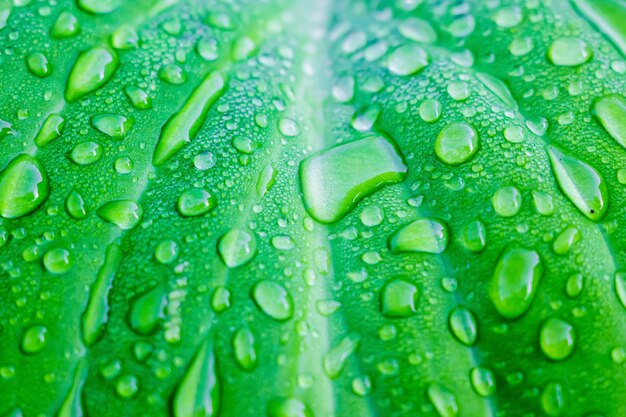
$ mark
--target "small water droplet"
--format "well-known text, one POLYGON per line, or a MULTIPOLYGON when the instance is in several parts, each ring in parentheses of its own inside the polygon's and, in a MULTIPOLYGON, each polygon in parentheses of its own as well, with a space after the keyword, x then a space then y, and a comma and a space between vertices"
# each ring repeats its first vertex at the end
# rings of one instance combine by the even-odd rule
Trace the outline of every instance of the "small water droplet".
POLYGON ((110 39, 110 43, 112 47, 119 50, 124 50, 133 49, 138 48, 139 36, 134 28, 130 26, 126 25, 121 25, 113 32, 110 39))
POLYGON ((105 203, 104 205, 97 209, 97 215, 103 220, 109 223, 111 223, 125 230, 134 228, 138 224, 142 217, 143 213, 143 209, 135 202, 128 200, 118 200, 105 203))
POLYGON ((290 319, 293 315, 294 309, 292 297, 283 286, 274 282, 265 280, 258 283, 252 288, 252 297, 259 309, 270 317, 276 320, 282 321, 290 319))
POLYGON ((284 398, 275 398, 268 401, 267 411, 268 417, 314 417, 313 413, 309 407, 299 399, 292 397, 288 397, 284 398))
POLYGON ((240 229, 233 229, 226 233, 219 239, 218 246, 218 252, 225 265, 231 268, 239 267, 249 262, 255 256, 257 249, 257 245, 255 237, 247 231, 240 229))
POLYGON ((175 261, 178 257, 179 252, 177 243, 172 240, 163 240, 159 242, 155 249, 154 255, 156 260, 160 263, 165 264, 169 264, 175 261))
POLYGON ((470 310, 462 306, 458 306, 449 314, 449 325, 453 335, 462 343, 467 346, 475 345, 478 334, 478 326, 474 315, 470 310))
POLYGON ((516 187, 510 186, 506 186, 496 191, 491 200, 492 205, 495 211, 499 216, 506 217, 511 217, 516 215, 520 211, 522 203, 522 196, 520 192, 516 187))
POLYGON ((69 12, 62 12, 58 17, 53 26, 50 33, 53 38, 62 39, 71 37, 79 33, 81 29, 80 25, 77 18, 73 14, 69 12))
POLYGON ((442 106, 440 102, 436 99, 425 99, 420 105, 419 110, 419 114, 422 120, 428 123, 433 123, 437 121, 441 117, 442 113, 442 106))
POLYGON ((21 348, 24 353, 30 354, 34 354, 39 352, 46 346, 47 340, 48 329, 44 326, 40 325, 35 325, 28 328, 24 333, 21 344, 21 348))
POLYGON ((102 147, 98 143, 89 141, 77 144, 71 151, 69 155, 71 161, 79 165, 83 166, 90 165, 98 161, 102 156, 102 147))
POLYGON ((182 193, 179 197, 177 203, 177 209, 181 216, 188 217, 193 217, 202 215, 207 213, 215 208, 217 204, 217 198, 204 189, 194 188, 182 193))
POLYGON ((572 354, 575 346, 575 334, 574 327, 566 321, 556 318, 550 318, 541 325, 540 336, 540 347, 544 354, 550 359, 557 361, 564 360, 572 354))
POLYGON ((458 165, 468 161, 475 155, 479 148, 479 136, 474 127, 466 123, 460 122, 455 122, 448 125, 441 130, 437 137, 435 144, 435 152, 437 156, 442 162, 452 165, 458 165))
POLYGON ((112 138, 118 140, 125 137, 132 125, 132 121, 123 116, 116 114, 99 114, 91 118, 91 123, 94 128, 112 138))
POLYGON ((46 252, 43 258, 43 263, 47 271, 53 274, 63 274, 67 272, 71 269, 74 264, 74 257, 71 252, 64 248, 56 248, 46 252))
POLYGON ((43 53, 37 52, 29 55, 26 59, 27 65, 30 72, 34 75, 38 77, 43 78, 47 77, 51 74, 52 68, 47 57, 43 53))

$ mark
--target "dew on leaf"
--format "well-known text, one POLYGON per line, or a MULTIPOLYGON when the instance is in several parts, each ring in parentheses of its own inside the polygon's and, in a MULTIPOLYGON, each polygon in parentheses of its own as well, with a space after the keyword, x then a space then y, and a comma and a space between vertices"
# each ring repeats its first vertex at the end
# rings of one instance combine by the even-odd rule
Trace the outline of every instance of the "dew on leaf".
POLYGON ((282 285, 274 282, 265 280, 255 284, 252 290, 252 298, 261 311, 271 318, 280 321, 288 320, 293 316, 294 308, 292 297, 282 285))
POLYGON ((420 218, 397 230, 389 239, 388 244, 391 253, 417 252, 432 253, 437 254, 443 252, 446 248, 448 244, 449 234, 447 225, 441 220, 433 218, 420 218))

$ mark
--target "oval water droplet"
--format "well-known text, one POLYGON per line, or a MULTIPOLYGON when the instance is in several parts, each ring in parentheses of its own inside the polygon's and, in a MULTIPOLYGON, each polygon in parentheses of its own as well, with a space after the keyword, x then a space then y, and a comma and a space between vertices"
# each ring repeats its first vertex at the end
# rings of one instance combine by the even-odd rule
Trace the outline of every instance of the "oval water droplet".
POLYGON ((6 167, 0 174, 0 215, 5 218, 18 218, 32 213, 47 200, 50 194, 50 187, 48 177, 39 161, 35 158, 26 154, 21 154, 10 161, 6 167))
POLYGON ((152 106, 152 100, 146 91, 140 88, 133 86, 129 86, 125 87, 124 92, 131 102, 132 106, 140 110, 150 109, 152 106))
POLYGON ((559 417, 562 415, 564 407, 565 407, 563 390, 561 385, 557 383, 553 382, 549 382, 545 387, 541 395, 541 406, 544 411, 548 416, 555 417, 559 417))
POLYGON ((483 397, 487 397, 492 395, 496 390, 496 378, 492 371, 488 368, 481 366, 472 369, 470 375, 472 386, 477 394, 483 397))
POLYGON ((233 229, 226 233, 219 239, 218 246, 218 252, 225 265, 231 268, 239 267, 249 262, 256 255, 257 247, 256 238, 250 233, 241 229, 233 229))
POLYGON ((79 99, 104 85, 112 76, 115 72, 119 64, 119 60, 115 52, 103 47, 96 47, 80 54, 77 59, 71 71, 67 84, 65 95, 67 101, 73 102, 79 99))
POLYGON ((132 125, 132 121, 123 116, 116 114, 99 114, 91 118, 91 124, 94 128, 112 138, 118 140, 126 136, 128 131, 132 125))
POLYGON ((453 335, 462 343, 467 346, 475 345, 478 334, 478 326, 474 315, 470 310, 463 306, 459 306, 452 311, 449 316, 449 325, 453 335))
POLYGON ((45 326, 41 325, 35 325, 28 328, 24 333, 21 344, 21 348, 24 353, 30 354, 34 354, 39 352, 46 346, 47 342, 47 336, 48 330, 45 326))
POLYGON ((284 398, 276 398, 272 399, 268 402, 267 411, 268 417, 314 417, 313 413, 309 407, 299 399, 292 397, 286 397, 284 398))
POLYGON ((412 44, 406 44, 398 48, 391 53, 388 59, 388 68, 392 73, 403 76, 412 75, 416 74, 429 64, 430 60, 429 56, 423 49, 416 45, 412 44))
POLYGON ((30 72, 37 77, 44 78, 50 75, 52 70, 51 64, 49 63, 48 59, 44 54, 40 52, 36 52, 29 55, 26 59, 27 65, 30 72))
POLYGON ((544 354, 550 359, 557 361, 563 360, 570 356, 574 350, 576 337, 574 327, 566 321, 556 318, 550 318, 541 325, 540 334, 540 347, 544 354))
POLYGON ((555 253, 559 255, 564 255, 570 252, 573 246, 581 240, 582 236, 579 230, 575 226, 570 226, 565 229, 558 235, 554 241, 552 246, 555 253))
POLYGON ((425 99, 420 105, 419 110, 419 114, 422 120, 428 123, 433 123, 437 121, 441 117, 442 113, 442 106, 440 102, 436 99, 425 99))
POLYGON ((564 37, 556 40, 551 44, 548 50, 548 58, 551 63, 558 66, 577 66, 585 63, 592 58, 593 52, 587 43, 581 39, 574 37, 564 37))
POLYGON ((90 165, 98 161, 102 156, 102 147, 98 143, 89 141, 87 142, 83 142, 76 145, 69 154, 69 158, 75 163, 82 166, 90 165))
POLYGON ((417 313, 416 305, 419 297, 419 293, 417 287, 411 283, 402 279, 391 279, 386 283, 382 289, 380 297, 381 309, 384 315, 390 317, 409 317, 417 313))
POLYGON ((119 50, 124 50, 133 49, 138 48, 139 36, 134 28, 130 26, 126 25, 122 25, 115 30, 111 36, 110 43, 112 47, 119 50))
POLYGON ((589 219, 595 221, 601 220, 608 208, 609 197, 606 183, 597 171, 589 165, 571 156, 565 154, 551 145, 548 149, 552 168, 559 187, 569 200, 589 219))
POLYGON ((492 205, 495 211, 499 216, 506 217, 511 217, 516 215, 520 211, 522 203, 522 196, 520 192, 516 187, 510 186, 506 186, 496 191, 491 200, 492 205))
POLYGON ((429 385, 427 391, 428 398, 440 417, 456 417, 459 413, 459 407, 455 395, 446 387, 440 383, 434 382, 429 385))
POLYGON ((508 319, 514 319, 525 313, 531 304, 543 272, 543 263, 537 251, 520 248, 510 248, 505 250, 498 260, 490 286, 489 293, 491 299, 500 315, 508 319))
POLYGON ((293 315, 294 309, 293 300, 287 290, 280 284, 270 281, 265 280, 258 283, 252 288, 252 297, 259 309, 270 317, 276 320, 282 321, 290 319, 293 315))
POLYGON ((83 198, 77 191, 73 190, 68 196, 65 203, 65 206, 68 213, 72 218, 79 220, 85 219, 88 215, 85 203, 83 198))
POLYGON ((179 251, 178 246, 176 242, 172 240, 163 240, 157 244, 154 254, 155 258, 159 263, 164 264, 169 264, 175 261, 178 257, 179 251))
POLYGON ((411 223, 402 227, 391 236, 388 241, 389 248, 392 253, 415 252, 435 253, 435 254, 443 252, 447 248, 449 237, 448 226, 441 220, 433 218, 419 218, 411 223))
POLYGON ((437 156, 442 162, 452 165, 458 165, 468 161, 475 155, 479 148, 479 136, 473 126, 463 122, 455 122, 449 124, 441 130, 436 139, 435 146, 435 152, 437 156))
POLYGON ((197 188, 193 188, 182 193, 178 199, 177 204, 177 209, 180 214, 185 217, 193 217, 202 215, 207 213, 217 206, 217 199, 206 190, 197 188))
POLYGON ((142 217, 143 213, 141 206, 134 202, 129 200, 118 200, 109 202, 98 208, 96 212, 99 217, 106 222, 111 223, 125 230, 134 228, 138 224, 142 217))
POLYGON ((53 38, 62 39, 71 37, 79 33, 81 28, 77 18, 73 14, 69 12, 62 12, 58 17, 53 26, 50 33, 53 38))
POLYGON ((243 327, 236 331, 233 337, 232 343, 233 347, 234 355, 238 365, 245 371, 252 371, 256 366, 257 362, 257 358, 254 334, 253 334, 249 328, 243 327))
POLYGON ((43 258, 43 264, 47 271, 53 274, 63 274, 67 272, 71 269, 74 264, 74 257, 71 252, 64 248, 56 248, 46 252, 43 258))
POLYGON ((139 334, 146 335, 152 333, 157 327, 165 315, 164 311, 167 303, 166 292, 160 287, 156 287, 136 297, 131 301, 128 316, 128 321, 131 328, 139 334))
POLYGON ((486 227, 480 220, 476 220, 471 222, 466 225, 463 231, 462 238, 462 242, 465 247, 469 250, 473 252, 480 252, 485 249, 486 243, 486 227))

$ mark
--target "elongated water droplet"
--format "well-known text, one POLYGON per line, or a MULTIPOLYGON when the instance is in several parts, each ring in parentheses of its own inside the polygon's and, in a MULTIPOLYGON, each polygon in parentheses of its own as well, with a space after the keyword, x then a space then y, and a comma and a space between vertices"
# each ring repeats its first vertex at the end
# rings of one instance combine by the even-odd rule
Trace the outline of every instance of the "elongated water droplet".
POLYGON ((85 203, 82 196, 76 191, 74 189, 68 196, 65 203, 65 206, 68 213, 72 218, 79 220, 85 219, 88 215, 85 203))
POLYGON ((438 135, 435 144, 435 152, 437 156, 442 162, 452 165, 458 165, 468 161, 475 155, 479 148, 480 144, 478 134, 472 125, 462 122, 449 123, 438 135))
POLYGON ((182 193, 177 202, 177 209, 180 214, 185 217, 193 217, 205 214, 212 210, 217 204, 217 199, 206 190, 197 188, 193 188, 182 193))
POLYGON ((112 138, 117 140, 121 139, 125 136, 132 125, 132 121, 123 116, 116 114, 99 114, 91 118, 91 124, 94 128, 112 138))
POLYGON ((142 217, 143 213, 143 209, 135 202, 127 200, 110 201, 97 209, 97 215, 103 220, 109 223, 111 223, 125 230, 134 228, 138 224, 142 217))
POLYGON ((615 282, 616 292, 620 301, 622 305, 626 308, 626 272, 618 271, 615 275, 615 282))
POLYGON ((219 73, 215 72, 206 77, 202 83, 197 87, 183 107, 169 119, 162 129, 160 137, 153 155, 153 162, 156 166, 162 164, 193 139, 203 124, 212 105, 220 96, 226 88, 226 83, 224 77, 219 73))
POLYGON ((463 231, 462 238, 463 245, 469 250, 473 252, 480 252, 485 249, 486 243, 486 227, 480 220, 476 220, 466 225, 463 231))
POLYGON ((541 349, 546 356, 551 359, 557 361, 563 360, 570 356, 574 350, 576 337, 574 327, 566 321, 556 318, 550 318, 541 325, 540 334, 540 343, 541 349))
POLYGON ((228 267, 233 268, 241 266, 249 262, 256 255, 257 247, 256 238, 250 233, 241 229, 233 229, 226 233, 219 239, 218 246, 218 252, 222 260, 228 267))
POLYGON ((565 154, 551 145, 548 150, 554 175, 561 190, 584 215, 591 220, 598 221, 602 219, 608 208, 609 197, 607 187, 605 182, 598 172, 591 166, 570 156, 565 154))
POLYGON ((553 382, 549 382, 545 387, 541 395, 541 406, 545 413, 549 416, 554 417, 558 417, 562 415, 565 406, 564 401, 564 395, 562 387, 560 384, 553 382))
POLYGON ((409 317, 417 313, 416 305, 419 297, 419 293, 417 287, 411 283, 401 279, 390 279, 382 289, 380 298, 381 302, 381 309, 384 315, 390 317, 409 317))
POLYGON ((398 29, 401 34, 406 38, 413 41, 425 43, 433 43, 438 39, 437 34, 429 22, 425 20, 413 17, 409 17, 401 23, 398 29))
POLYGON ((332 94, 335 99, 339 102, 344 103, 350 102, 354 97, 355 85, 355 81, 354 77, 350 76, 346 76, 339 79, 332 89, 332 94))
POLYGON ((397 231, 389 238, 388 243, 389 248, 392 253, 415 252, 436 253, 440 253, 444 251, 448 244, 449 234, 447 226, 442 220, 431 218, 420 218, 401 228, 397 231))
POLYGON ((71 72, 69 77, 65 94, 66 100, 70 102, 74 102, 105 84, 112 76, 115 72, 119 64, 118 56, 111 50, 101 47, 96 47, 80 54, 71 72))
POLYGON ((55 417, 83 417, 85 414, 83 410, 82 393, 83 388, 87 375, 87 366, 84 360, 80 360, 76 366, 73 376, 71 385, 55 417))
POLYGON ((90 165, 98 161, 102 156, 102 147, 98 143, 89 141, 87 142, 83 142, 76 145, 69 154, 69 158, 75 163, 82 166, 90 165))
POLYGON ((414 44, 408 44, 399 47, 391 53, 388 59, 388 68, 392 73, 403 76, 413 75, 419 72, 430 63, 430 59, 427 53, 420 47, 414 44))
POLYGON ((267 409, 268 417, 314 417, 313 413, 309 407, 299 399, 292 397, 287 397, 285 398, 277 398, 271 399, 268 403, 267 409))
POLYGON ((123 2, 123 0, 77 0, 77 3, 80 8, 89 13, 96 14, 107 14, 112 12, 119 8, 123 2))
POLYGON ((156 287, 144 293, 135 298, 131 303, 128 318, 129 324, 133 330, 140 334, 146 335, 152 333, 157 327, 164 317, 164 310, 167 303, 166 293, 162 287, 156 287))
POLYGON ((492 371, 488 368, 481 366, 472 369, 470 374, 472 386, 478 395, 483 397, 487 397, 493 394, 496 390, 496 378, 492 371))
POLYGON ((11 160, 4 170, 0 174, 0 215, 5 218, 18 218, 32 213, 41 205, 46 201, 50 194, 50 187, 48 177, 39 161, 35 158, 26 154, 21 154, 11 160))
POLYGON ((536 209, 538 213, 544 216, 548 216, 554 214, 555 209, 552 196, 544 192, 538 191, 533 191, 532 196, 533 194, 533 201, 536 209))
POLYGON ((406 176, 407 168, 399 151, 390 139, 379 135, 372 135, 359 140, 322 151, 303 160, 300 166, 300 178, 305 206, 310 215, 318 221, 324 223, 332 223, 342 218, 355 207, 359 201, 386 185, 396 183, 403 180, 406 176))
POLYGON ((446 387, 440 383, 434 382, 429 385, 427 391, 428 398, 440 417, 456 417, 459 412, 459 407, 455 395, 446 387))
POLYGON ((360 132, 365 132, 371 130, 375 124, 379 117, 382 110, 381 106, 377 104, 373 104, 371 105, 367 105, 361 108, 355 112, 352 118, 351 124, 354 129, 360 132))
POLYGON ((213 417, 218 415, 219 409, 221 404, 220 391, 221 389, 216 359, 212 343, 207 339, 200 346, 184 375, 180 383, 176 389, 173 399, 172 410, 175 417, 213 417))
POLYGON ((585 63, 591 59, 593 52, 586 42, 576 37, 563 37, 554 41, 549 48, 548 53, 548 58, 551 63, 558 66, 577 66, 585 63))
POLYGON ((132 106, 140 110, 150 109, 152 106, 152 100, 146 91, 138 87, 133 86, 129 86, 124 89, 125 94, 131 102, 132 106))
POLYGON ((179 251, 178 246, 176 242, 172 240, 163 240, 156 246, 154 255, 156 260, 160 263, 165 264, 169 264, 175 261, 178 257, 179 251))
POLYGON ((42 126, 34 140, 35 144, 40 148, 44 146, 60 136, 62 133, 66 122, 64 118, 57 114, 50 114, 42 126))
POLYGON ((245 327, 236 331, 232 341, 234 355, 238 365, 243 369, 247 371, 251 371, 256 367, 257 359, 255 341, 254 335, 249 328, 245 327))
POLYGON ((271 164, 268 164, 261 172, 257 181, 256 189, 258 198, 262 198, 269 191, 274 184, 277 171, 271 164))
POLYGON ((618 1, 596 0, 571 0, 575 7, 579 12, 611 40, 618 50, 621 51, 622 55, 626 56, 626 27, 624 23, 626 20, 626 9, 622 3, 618 1))
POLYGON ((508 248, 502 254, 496 266, 489 290, 490 297, 500 315, 509 319, 514 319, 525 313, 531 304, 543 272, 543 264, 539 255, 536 251, 522 248, 508 248))
POLYGON ((270 281, 265 280, 258 283, 252 288, 252 298, 262 312, 277 320, 282 321, 290 319, 293 315, 294 309, 293 300, 287 290, 280 284, 270 281))
POLYGON ((573 246, 581 240, 582 236, 579 230, 575 226, 570 226, 562 231, 556 238, 553 243, 553 250, 556 254, 560 255, 564 255, 570 252, 573 246))
POLYGON ((595 101, 592 112, 593 114, 613 139, 622 146, 626 148, 626 100, 623 96, 617 95, 607 95, 595 101))
POLYGON ((106 249, 104 261, 97 274, 95 282, 91 286, 87 305, 83 313, 81 324, 83 342, 87 346, 91 346, 102 337, 109 319, 110 304, 109 306, 109 295, 114 279, 122 260, 123 254, 119 245, 115 243, 111 243, 106 249))
POLYGON ((453 335, 462 343, 467 346, 471 346, 475 344, 478 333, 478 326, 475 317, 471 311, 465 307, 461 306, 456 308, 450 313, 449 320, 449 325, 453 335))
POLYGON ((351 333, 346 336, 334 347, 326 354, 324 355, 323 364, 324 370, 331 379, 335 379, 339 376, 346 365, 348 359, 357 349, 361 339, 359 335, 355 333, 351 333))

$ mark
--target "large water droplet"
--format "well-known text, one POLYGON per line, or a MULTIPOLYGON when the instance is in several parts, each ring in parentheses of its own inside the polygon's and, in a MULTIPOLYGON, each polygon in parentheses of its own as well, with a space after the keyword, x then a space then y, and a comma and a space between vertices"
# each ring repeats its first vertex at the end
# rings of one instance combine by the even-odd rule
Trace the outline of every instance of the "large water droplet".
POLYGON ((407 168, 398 150, 389 138, 378 135, 372 135, 359 140, 322 151, 302 161, 300 168, 300 178, 305 206, 311 216, 322 223, 331 223, 340 219, 353 209, 359 201, 384 186, 404 180, 407 168))
POLYGON ((156 287, 136 297, 131 303, 128 315, 128 320, 130 325, 133 330, 140 334, 147 335, 154 331, 164 317, 164 310, 167 303, 166 293, 162 287, 156 287))
POLYGON ((470 374, 472 386, 478 395, 483 397, 487 397, 493 394, 496 390, 496 378, 492 371, 488 368, 481 366, 472 369, 470 374))
POLYGON ((160 137, 153 155, 153 162, 156 166, 162 164, 193 139, 204 122, 211 106, 220 96, 226 88, 226 83, 224 77, 219 73, 215 72, 208 75, 198 87, 194 91, 183 107, 169 119, 162 129, 160 137))
POLYGON ((326 354, 324 355, 323 364, 324 370, 329 377, 333 379, 337 378, 341 373, 345 366, 348 359, 356 350, 360 342, 360 336, 355 333, 351 333, 346 336, 334 347, 326 354))
POLYGON ((65 206, 68 213, 72 218, 79 220, 85 219, 88 215, 85 203, 83 198, 76 190, 72 190, 66 199, 65 206))
POLYGON ((440 253, 444 251, 448 244, 449 234, 447 226, 442 220, 431 218, 419 218, 411 223, 402 227, 391 236, 388 241, 389 248, 392 253, 415 252, 436 253, 440 253))
POLYGON ((554 417, 558 417, 562 415, 565 406, 564 401, 564 395, 562 387, 560 384, 553 382, 549 382, 545 387, 541 395, 541 406, 545 413, 549 416, 554 417))
POLYGON ((37 52, 31 54, 27 56, 26 60, 29 71, 37 77, 44 78, 50 75, 52 70, 52 67, 47 58, 43 53, 37 52))
POLYGON ((429 64, 430 60, 429 56, 423 49, 416 45, 412 44, 407 44, 400 47, 393 51, 388 58, 388 68, 392 73, 403 76, 416 74, 429 64))
POLYGON ((449 123, 438 135, 435 144, 435 152, 437 156, 442 162, 452 165, 458 165, 468 161, 475 155, 479 148, 479 137, 477 132, 471 125, 461 122, 449 123))
POLYGON ((74 257, 70 251, 64 248, 56 248, 46 252, 43 258, 43 264, 47 271, 53 274, 63 274, 67 272, 71 269, 74 264, 74 257))
POLYGON ((499 189, 494 194, 491 200, 493 208, 497 214, 503 217, 511 217, 516 215, 521 208, 522 202, 522 196, 519 190, 515 187, 511 186, 507 186, 499 189))
POLYGON ((4 170, 0 174, 0 215, 5 218, 17 218, 32 213, 42 204, 46 201, 50 194, 50 187, 48 177, 39 161, 35 158, 26 154, 21 154, 11 160, 4 170))
POLYGON ((382 289, 380 298, 381 300, 381 307, 383 314, 389 317, 409 317, 417 313, 416 306, 419 295, 417 287, 411 283, 401 279, 390 279, 382 289))
POLYGON ((485 249, 486 243, 486 227, 480 220, 476 220, 471 222, 466 225, 463 231, 462 238, 463 245, 469 250, 473 252, 480 252, 485 249))
POLYGON ((540 330, 540 345, 541 349, 546 356, 551 359, 557 361, 565 359, 571 355, 575 346, 575 334, 574 327, 567 322, 557 318, 550 318, 543 323, 540 330))
POLYGON ((254 235, 242 229, 233 229, 226 233, 219 239, 218 246, 218 253, 223 261, 228 267, 233 268, 243 265, 250 261, 255 256, 257 249, 257 244, 254 235))
POLYGON ((579 230, 575 226, 570 226, 563 230, 556 238, 553 243, 553 250, 556 254, 560 255, 564 255, 570 252, 573 246, 581 240, 582 236, 579 230))
POLYGON ((80 54, 71 72, 69 77, 65 94, 67 101, 72 102, 77 100, 104 85, 112 76, 119 65, 119 61, 116 53, 106 48, 96 47, 80 54))
POLYGON ((608 95, 596 100, 593 106, 593 114, 613 139, 622 146, 626 148, 626 100, 623 96, 617 95, 608 95))
POLYGON ((490 297, 500 315, 509 319, 514 319, 525 313, 530 306, 535 294, 536 289, 543 273, 543 264, 539 255, 536 251, 522 248, 508 248, 502 254, 496 266, 489 290, 490 297))
POLYGON ((591 220, 596 221, 601 220, 608 208, 609 195, 606 184, 598 172, 591 166, 575 158, 565 154, 551 145, 548 149, 553 171, 560 189, 585 216, 591 220))
POLYGON ((613 42, 622 55, 626 56, 626 27, 624 23, 626 20, 626 9, 621 2, 617 1, 597 0, 571 0, 577 10, 613 42))
POLYGON ((143 213, 143 209, 135 202, 127 200, 110 201, 97 209, 97 215, 106 222, 114 224, 122 229, 132 229, 138 224, 142 217, 143 213))
POLYGON ((255 302, 261 311, 276 320, 282 321, 290 319, 293 315, 294 309, 293 301, 291 296, 283 286, 274 282, 265 280, 258 283, 252 288, 252 297, 255 302))
POLYGON ((99 114, 91 118, 91 123, 94 128, 112 138, 117 140, 121 139, 125 136, 132 125, 132 121, 121 115, 117 114, 99 114))
POLYGON ((48 329, 44 326, 40 325, 35 325, 28 328, 25 332, 22 338, 21 347, 22 351, 28 354, 34 354, 39 352, 46 346, 48 329))
POLYGON ((471 346, 475 344, 478 334, 478 326, 475 317, 471 311, 465 307, 461 306, 456 308, 450 313, 449 320, 449 325, 453 335, 462 343, 467 346, 471 346))
POLYGON ((69 158, 75 163, 82 166, 90 165, 98 161, 102 156, 102 148, 99 144, 95 142, 87 141, 88 142, 83 142, 76 145, 69 154, 69 158))
POLYGON ((60 136, 62 133, 66 122, 64 118, 57 114, 50 114, 42 126, 34 140, 35 144, 40 148, 44 146, 60 136))
POLYGON ((548 53, 548 58, 554 65, 561 66, 578 66, 590 60, 593 54, 592 50, 585 41, 575 37, 564 37, 554 41, 549 48, 548 53))
POLYGON ((54 24, 52 28, 50 33, 53 38, 62 39, 71 37, 79 33, 81 28, 77 18, 72 14, 68 12, 62 12, 57 19, 54 24))
POLYGON ((440 417, 456 417, 459 412, 459 407, 455 396, 448 388, 441 384, 434 382, 429 385, 427 391, 428 398, 440 417))

